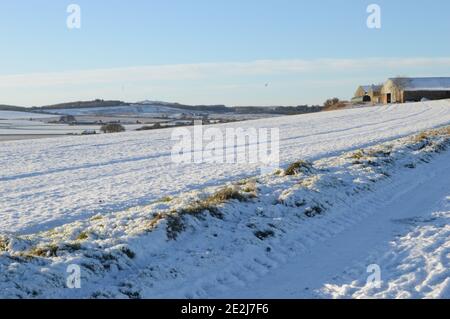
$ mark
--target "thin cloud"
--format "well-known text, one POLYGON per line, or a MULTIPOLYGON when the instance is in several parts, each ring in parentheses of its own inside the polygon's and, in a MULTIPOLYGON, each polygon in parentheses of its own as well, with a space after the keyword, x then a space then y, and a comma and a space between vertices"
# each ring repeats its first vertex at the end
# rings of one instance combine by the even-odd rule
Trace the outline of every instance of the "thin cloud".
POLYGON ((286 60, 261 60, 249 62, 235 62, 188 64, 160 65, 119 68, 86 70, 46 73, 40 73, 9 75, 0 75, 0 88, 22 88, 68 86, 94 84, 104 84, 120 82, 131 82, 182 81, 236 77, 280 75, 312 74, 317 72, 360 71, 368 70, 391 69, 404 69, 426 67, 450 67, 450 58, 378 58, 356 59, 324 59, 304 60, 300 59, 286 60))

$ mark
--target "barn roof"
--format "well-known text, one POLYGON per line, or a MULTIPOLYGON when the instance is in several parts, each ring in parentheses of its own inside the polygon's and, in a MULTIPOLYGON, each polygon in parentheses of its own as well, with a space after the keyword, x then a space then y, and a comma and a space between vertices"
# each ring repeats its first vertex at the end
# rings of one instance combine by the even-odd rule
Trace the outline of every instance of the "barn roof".
POLYGON ((407 91, 429 91, 433 90, 442 91, 450 90, 450 77, 424 77, 422 78, 391 78, 394 84, 407 91))
POLYGON ((362 85, 361 87, 366 93, 373 92, 371 91, 375 92, 379 92, 381 90, 382 86, 383 85, 362 85))

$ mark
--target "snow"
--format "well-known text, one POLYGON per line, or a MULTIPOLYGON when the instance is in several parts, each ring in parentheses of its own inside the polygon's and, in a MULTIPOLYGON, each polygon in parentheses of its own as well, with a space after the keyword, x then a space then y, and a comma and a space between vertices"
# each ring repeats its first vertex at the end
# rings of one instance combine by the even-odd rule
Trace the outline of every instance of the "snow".
POLYGON ((280 127, 281 164, 283 168, 296 161, 305 160, 294 175, 287 175, 283 169, 261 176, 258 164, 176 164, 171 161, 171 129, 106 135, 6 142, 0 144, 0 187, 2 194, 0 205, 0 297, 88 298, 223 297, 244 298, 287 297, 348 298, 368 297, 391 298, 450 298, 448 252, 450 241, 448 221, 450 190, 450 100, 355 109, 237 123, 213 127, 280 127), (82 289, 70 289, 66 287, 68 265, 81 266, 82 289), (366 286, 367 267, 372 264, 380 265, 382 282, 379 288, 366 286))
POLYGON ((303 164, 294 175, 287 175, 281 171, 228 184, 239 196, 220 202, 196 212, 187 208, 220 192, 223 186, 207 188, 114 213, 76 221, 51 230, 26 236, 4 235, 0 237, 0 297, 68 298, 81 297, 85 298, 226 297, 343 297, 450 298, 448 249, 450 242, 448 223, 450 162, 450 127, 387 142, 303 164), (67 269, 68 265, 80 265, 82 273, 80 290, 66 288, 67 269), (380 288, 366 287, 367 265, 379 264, 382 282, 380 288))
MULTIPOLYGON (((35 120, 31 121, 28 119, 18 119, 0 120, 0 135, 55 135, 80 134, 86 130, 96 130, 99 134, 100 132, 101 125, 78 125, 74 126, 66 124, 47 123, 42 121, 35 120)), ((139 124, 125 124, 124 127, 128 130, 136 130, 144 125, 139 124)))
MULTIPOLYGON (((171 142, 171 129, 164 130, 80 137, 69 137, 27 141, 0 142, 0 168, 0 185, 3 199, 0 203, 0 230, 25 233, 48 229, 52 227, 100 213, 105 214, 145 204, 163 197, 215 185, 258 174, 261 167, 257 164, 230 164, 218 165, 210 163, 180 165, 171 161, 171 151, 175 142, 171 142)), ((310 160, 337 154, 343 151, 364 147, 410 134, 426 129, 450 123, 450 100, 432 102, 374 107, 260 120, 216 126, 224 129, 228 127, 280 127, 280 153, 281 165, 285 165, 300 158, 310 160)))
POLYGON ((61 114, 78 116, 83 115, 112 115, 110 114, 119 115, 128 115, 149 117, 156 116, 161 116, 161 114, 167 114, 174 115, 184 113, 193 113, 193 111, 184 110, 175 108, 158 105, 132 105, 128 106, 123 106, 101 107, 81 108, 59 109, 50 109, 45 111, 56 114, 61 114))
POLYGON ((36 119, 49 118, 53 117, 53 115, 28 112, 7 111, 4 111, 0 110, 0 120, 22 119, 31 119, 29 118, 36 119))
MULTIPOLYGON (((23 233, 47 229, 71 221, 101 213, 105 214, 139 205, 143 205, 162 197, 214 185, 258 174, 260 168, 259 164, 229 164, 219 165, 206 163, 179 165, 171 161, 171 150, 174 143, 170 141, 171 129, 164 130, 83 137, 71 137, 36 140, 31 143, 27 141, 4 142, 0 144, 0 168, 0 185, 3 199, 0 203, 0 230, 23 233)), ((300 158, 310 160, 377 143, 426 129, 450 123, 450 100, 433 102, 365 108, 252 121, 217 127, 280 127, 280 164, 285 165, 300 158)))
MULTIPOLYGON (((263 277, 243 288, 213 293, 212 297, 227 298, 392 298, 450 298, 450 263, 448 256, 450 245, 450 195, 450 156, 447 154, 433 164, 433 169, 426 167, 419 168, 411 179, 411 172, 396 177, 396 181, 388 183, 384 188, 353 204, 351 212, 365 216, 358 220, 347 215, 345 223, 351 224, 330 239, 316 244, 310 249, 305 249, 284 265, 269 272, 263 277), (366 268, 370 265, 378 265, 381 270, 381 286, 377 288, 367 284, 368 273, 366 268)), ((331 230, 324 225, 323 229, 328 235, 331 230)))

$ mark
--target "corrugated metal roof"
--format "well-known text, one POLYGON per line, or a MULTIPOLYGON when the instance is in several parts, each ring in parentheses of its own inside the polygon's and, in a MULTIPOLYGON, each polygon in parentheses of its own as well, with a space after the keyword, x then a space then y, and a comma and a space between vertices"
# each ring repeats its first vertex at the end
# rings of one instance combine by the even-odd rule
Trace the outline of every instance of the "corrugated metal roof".
POLYGON ((411 91, 429 91, 434 90, 439 91, 450 90, 450 77, 424 77, 422 78, 391 78, 394 84, 398 86, 404 90, 411 91))

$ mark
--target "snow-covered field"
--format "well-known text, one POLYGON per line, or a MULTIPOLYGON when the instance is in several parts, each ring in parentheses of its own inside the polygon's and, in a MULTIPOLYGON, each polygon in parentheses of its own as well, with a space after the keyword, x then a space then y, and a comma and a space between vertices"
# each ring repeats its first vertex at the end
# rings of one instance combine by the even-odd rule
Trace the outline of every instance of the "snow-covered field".
POLYGON ((18 119, 16 120, 25 119, 35 119, 50 118, 53 116, 52 115, 27 112, 7 111, 0 110, 0 120, 7 120, 18 119))
MULTIPOLYGON (((80 133, 84 130, 89 129, 93 129, 93 126, 70 126, 66 124, 49 124, 44 122, 38 121, 32 121, 24 119, 12 119, 8 120, 0 120, 0 135, 31 135, 35 134, 50 135, 63 135, 71 133, 80 133)), ((94 128, 99 130, 100 126, 94 128)))
POLYGON ((5 142, 0 145, 1 231, 0 252, 0 295, 10 297, 311 297, 431 297, 450 298, 449 260, 450 132, 448 128, 416 136, 419 132, 450 125, 450 101, 441 101, 358 109, 235 123, 233 127, 280 127, 281 167, 300 160, 293 175, 280 171, 259 177, 258 164, 176 164, 171 161, 171 130, 46 140, 5 142), (80 265, 82 272, 82 289, 66 289, 67 266, 71 264, 80 265), (381 269, 381 287, 367 287, 367 267, 376 263, 381 269))
POLYGON ((223 298, 327 298, 450 298, 450 155, 448 151, 430 164, 417 167, 412 171, 399 172, 360 198, 356 197, 352 203, 331 211, 333 216, 322 217, 309 225, 312 229, 303 232, 294 244, 295 250, 281 265, 267 271, 263 277, 242 287, 234 286, 224 291, 213 291, 209 296, 223 298), (377 265, 380 271, 380 287, 369 285, 367 280, 373 271, 367 267, 377 265))
MULTIPOLYGON (((56 135, 79 134, 86 130, 96 130, 99 134, 100 132, 101 125, 75 125, 48 123, 35 120, 32 121, 23 119, 12 119, 8 120, 0 120, 0 135, 56 135)), ((128 130, 135 130, 143 126, 140 124, 123 125, 128 130)))
POLYGON ((210 119, 220 119, 235 120, 239 121, 244 120, 276 117, 280 115, 268 113, 267 114, 261 113, 248 114, 244 113, 228 113, 207 111, 201 112, 196 110, 180 109, 172 106, 168 106, 147 104, 143 105, 137 104, 136 105, 103 107, 80 108, 60 109, 49 109, 45 111, 57 115, 90 116, 116 116, 143 118, 160 118, 163 116, 169 119, 180 119, 186 116, 197 116, 200 114, 208 114, 210 119))
MULTIPOLYGON (((24 233, 46 229, 71 221, 92 216, 99 213, 108 213, 148 203, 166 196, 214 185, 258 174, 259 164, 227 164, 221 165, 204 163, 200 164, 180 165, 171 161, 171 151, 175 142, 171 142, 171 129, 164 130, 84 137, 72 137, 0 143, 0 187, 2 191, 2 200, 0 204, 0 230, 24 233)), ((215 127, 280 127, 280 150, 281 164, 285 165, 300 158, 311 160, 370 145, 417 132, 426 129, 450 123, 450 100, 434 102, 366 108, 260 120, 215 127)))

